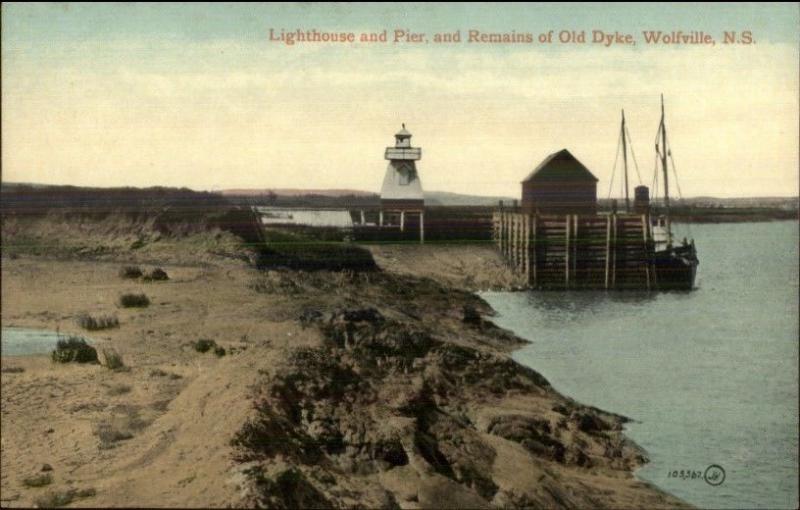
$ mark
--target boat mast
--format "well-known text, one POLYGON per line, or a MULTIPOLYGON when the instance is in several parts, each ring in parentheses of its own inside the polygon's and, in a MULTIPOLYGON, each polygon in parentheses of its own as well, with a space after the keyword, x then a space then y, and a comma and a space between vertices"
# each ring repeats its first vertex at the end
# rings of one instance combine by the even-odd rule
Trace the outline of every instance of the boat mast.
POLYGON ((625 123, 624 110, 623 108, 622 113, 621 133, 622 141, 623 159, 624 167, 624 177, 625 199, 626 212, 630 212, 629 192, 628 177, 627 152, 625 123))
POLYGON ((672 242, 672 238, 670 216, 669 187, 668 183, 667 148, 667 143, 665 122, 664 103, 663 94, 661 94, 661 111, 662 115, 661 120, 661 135, 662 139, 661 158, 664 181, 664 200, 666 221, 668 246, 671 246, 672 242))

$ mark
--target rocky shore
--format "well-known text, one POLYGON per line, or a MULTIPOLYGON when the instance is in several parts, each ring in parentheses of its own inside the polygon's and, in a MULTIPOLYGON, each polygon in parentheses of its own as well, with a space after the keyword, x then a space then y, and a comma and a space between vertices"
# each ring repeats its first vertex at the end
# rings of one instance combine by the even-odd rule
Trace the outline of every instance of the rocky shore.
POLYGON ((488 246, 371 248, 378 270, 358 272, 259 270, 236 252, 235 240, 226 234, 203 233, 151 243, 133 251, 119 247, 92 253, 73 250, 69 258, 15 253, 2 259, 2 326, 31 327, 80 334, 121 354, 125 368, 113 370, 103 365, 56 365, 45 356, 2 358, 2 506, 28 506, 56 501, 74 506, 303 507, 431 508, 450 507, 638 508, 681 507, 686 504, 633 477, 632 470, 646 460, 642 451, 622 434, 626 418, 583 405, 557 393, 541 375, 512 361, 508 354, 524 341, 491 324, 492 310, 471 290, 514 287, 514 280, 488 246), (131 281, 118 276, 122 264, 156 265, 170 276, 163 282, 131 281), (96 332, 82 331, 75 319, 84 314, 115 314, 119 326, 96 332), (116 297, 130 290, 147 294, 151 305, 140 309, 120 308, 116 297), (193 347, 199 339, 213 340, 223 353, 199 352, 193 347), (48 465, 50 482, 37 487, 25 482, 48 465))

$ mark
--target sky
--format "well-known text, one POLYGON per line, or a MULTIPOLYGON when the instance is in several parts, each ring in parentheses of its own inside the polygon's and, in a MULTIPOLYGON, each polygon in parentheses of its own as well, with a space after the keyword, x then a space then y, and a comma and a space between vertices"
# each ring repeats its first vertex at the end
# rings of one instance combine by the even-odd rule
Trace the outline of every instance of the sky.
POLYGON ((486 195, 518 196, 520 181, 547 155, 566 147, 599 178, 598 196, 619 196, 619 165, 614 172, 621 111, 624 107, 638 172, 631 157, 630 185, 651 184, 655 161, 654 141, 660 117, 660 93, 665 97, 668 132, 682 196, 794 196, 798 194, 798 126, 800 9, 797 4, 497 4, 94 4, 2 4, 2 181, 100 186, 184 186, 200 190, 239 188, 346 188, 378 192, 387 166, 382 154, 403 122, 413 134, 412 144, 423 148, 418 168, 424 189, 486 195), (427 34, 427 43, 284 44, 269 39, 269 29, 389 33, 401 29, 427 34), (716 39, 716 45, 646 45, 643 30, 705 32, 716 39), (482 44, 465 42, 469 29, 489 33, 531 33, 533 44, 482 44), (592 30, 633 34, 636 46, 591 44, 592 30), (590 43, 538 43, 539 34, 586 31, 590 43), (723 31, 752 31, 754 44, 722 45, 723 31), (435 44, 432 34, 461 31, 462 43, 435 44))

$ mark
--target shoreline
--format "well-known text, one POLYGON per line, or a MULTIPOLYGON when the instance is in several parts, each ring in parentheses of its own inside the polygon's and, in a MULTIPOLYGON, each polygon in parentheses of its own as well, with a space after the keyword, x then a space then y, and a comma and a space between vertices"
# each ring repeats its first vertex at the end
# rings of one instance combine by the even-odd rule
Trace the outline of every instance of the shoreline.
POLYGON ((62 333, 81 332, 70 320, 80 312, 119 314, 120 328, 86 334, 120 351, 128 370, 119 372, 100 366, 54 366, 45 354, 2 358, 2 365, 21 365, 24 373, 3 373, 3 493, 16 498, 3 504, 28 506, 45 494, 93 489, 95 496, 74 500, 72 506, 302 506, 323 501, 339 507, 358 503, 378 507, 505 506, 683 507, 687 504, 632 476, 643 455, 621 434, 623 418, 578 403, 555 392, 541 375, 511 360, 510 353, 525 341, 485 320, 494 312, 474 290, 513 284, 514 279, 490 247, 435 247, 370 247, 382 271, 362 274, 252 269, 241 260, 207 255, 193 267, 181 253, 168 257, 136 254, 137 260, 155 260, 170 274, 170 281, 141 284, 119 279, 117 269, 131 259, 124 253, 105 260, 51 260, 27 256, 3 260, 3 323, 51 330, 60 323, 62 333), (121 291, 147 292, 152 304, 143 310, 117 309, 112 302, 121 291), (53 484, 43 489, 25 488, 20 479, 36 473, 42 464, 53 466, 53 484), (212 338, 227 351, 225 357, 196 353, 190 344, 199 338, 212 338), (276 488, 289 483, 305 500, 275 500, 276 488), (287 437, 281 451, 263 451, 259 437, 287 437), (109 428, 131 438, 104 443, 102 437, 109 428), (43 418, 54 432, 41 431, 43 418), (344 379, 349 390, 337 391, 344 379))
MULTIPOLYGON (((673 497, 678 498, 678 496, 668 492, 652 482, 638 476, 637 473, 651 462, 650 452, 632 439, 628 433, 632 425, 640 424, 641 422, 626 415, 619 414, 612 411, 604 410, 604 412, 611 413, 624 418, 625 422, 622 426, 622 432, 625 436, 627 441, 632 444, 634 448, 645 455, 646 461, 636 466, 631 470, 631 474, 638 480, 650 486, 655 490, 667 493, 673 497)), ((513 353, 525 348, 527 345, 534 344, 535 341, 520 335, 514 330, 508 329, 515 335, 523 340, 527 343, 519 346, 508 353, 513 358, 513 353)), ((495 293, 504 293, 523 292, 529 289, 513 289, 511 290, 502 290, 480 291, 474 292, 477 296, 482 298, 481 294, 490 292, 495 293)), ((514 361, 533 370, 539 371, 541 369, 534 366, 530 366, 520 361, 514 361)), ((500 313, 492 307, 492 318, 500 313)), ((688 502, 681 500, 687 507, 692 505, 688 502)))

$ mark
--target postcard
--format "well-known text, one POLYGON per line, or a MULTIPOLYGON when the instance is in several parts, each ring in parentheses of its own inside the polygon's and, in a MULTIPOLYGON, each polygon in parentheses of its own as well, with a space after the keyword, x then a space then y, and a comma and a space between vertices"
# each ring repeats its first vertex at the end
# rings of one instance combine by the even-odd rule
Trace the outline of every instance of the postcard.
POLYGON ((2 302, 0 501, 3 507, 320 508, 798 508, 798 260, 800 71, 799 6, 787 3, 200 3, 3 3, 2 7, 2 302))

